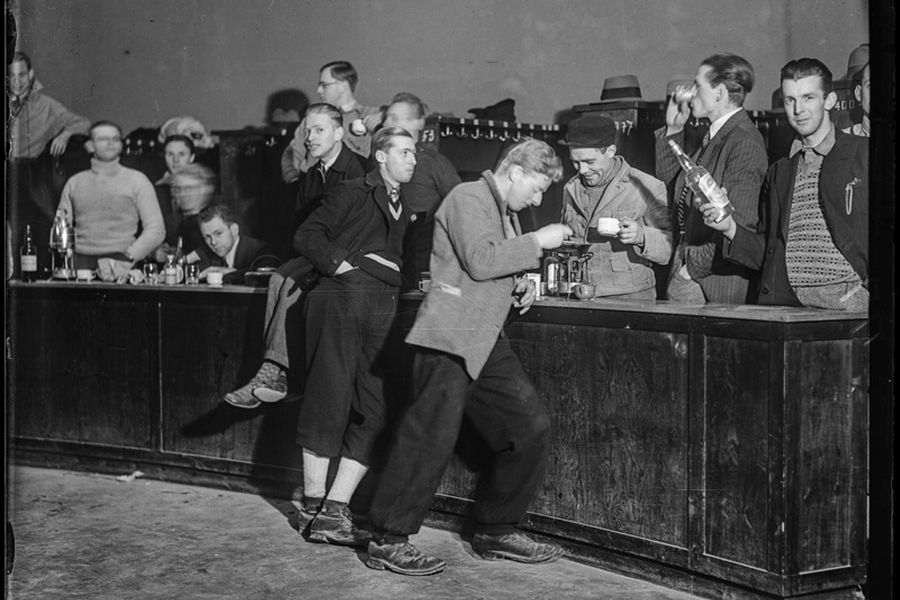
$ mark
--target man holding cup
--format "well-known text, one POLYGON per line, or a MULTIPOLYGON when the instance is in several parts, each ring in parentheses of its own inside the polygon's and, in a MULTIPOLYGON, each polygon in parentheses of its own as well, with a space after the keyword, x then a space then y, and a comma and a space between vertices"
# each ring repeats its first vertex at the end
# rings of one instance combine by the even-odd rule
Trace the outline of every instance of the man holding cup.
POLYGON ((589 279, 594 285, 594 296, 644 300, 656 300, 656 282, 652 264, 666 265, 671 255, 671 232, 665 185, 658 179, 632 167, 620 156, 616 155, 616 123, 606 116, 584 115, 568 124, 565 140, 559 143, 570 147, 570 156, 578 173, 564 187, 561 221, 572 228, 575 239, 589 243, 593 255, 587 263, 589 279))

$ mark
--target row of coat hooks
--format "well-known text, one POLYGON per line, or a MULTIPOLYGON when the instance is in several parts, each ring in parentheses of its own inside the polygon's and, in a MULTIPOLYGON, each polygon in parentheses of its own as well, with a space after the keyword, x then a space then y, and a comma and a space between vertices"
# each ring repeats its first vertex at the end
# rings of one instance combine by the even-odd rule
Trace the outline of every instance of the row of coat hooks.
POLYGON ((495 141, 503 142, 508 141, 518 142, 522 137, 535 137, 558 136, 561 126, 554 124, 531 124, 494 120, 457 118, 438 116, 428 118, 426 130, 423 134, 423 141, 436 141, 432 137, 495 141))

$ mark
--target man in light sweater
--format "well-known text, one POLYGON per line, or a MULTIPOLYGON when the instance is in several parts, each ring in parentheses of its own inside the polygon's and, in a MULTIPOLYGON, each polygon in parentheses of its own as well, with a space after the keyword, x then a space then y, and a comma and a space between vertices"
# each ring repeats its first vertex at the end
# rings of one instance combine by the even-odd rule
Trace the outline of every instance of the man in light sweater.
POLYGON ((56 214, 74 225, 76 238, 75 257, 75 268, 96 268, 99 259, 108 259, 114 273, 127 272, 135 262, 141 260, 164 240, 165 232, 163 220, 153 185, 145 175, 139 171, 122 166, 119 161, 123 146, 121 128, 110 121, 98 121, 91 126, 87 149, 92 155, 90 169, 76 174, 66 182, 56 214))

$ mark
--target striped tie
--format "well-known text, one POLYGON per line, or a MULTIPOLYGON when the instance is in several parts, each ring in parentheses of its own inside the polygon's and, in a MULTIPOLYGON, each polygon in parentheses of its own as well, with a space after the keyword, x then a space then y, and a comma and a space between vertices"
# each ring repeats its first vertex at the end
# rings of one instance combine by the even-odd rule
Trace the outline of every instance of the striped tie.
POLYGON ((393 188, 389 190, 390 203, 389 207, 391 214, 396 222, 399 220, 402 213, 402 206, 400 203, 400 198, 399 189, 393 188))
MULTIPOLYGON (((689 196, 691 191, 690 187, 685 182, 676 205, 676 222, 680 236, 683 237, 685 230, 685 224, 690 204, 689 196)), ((710 141, 709 131, 707 130, 704 134, 699 151, 696 154, 694 158, 695 162, 698 163, 710 141)))

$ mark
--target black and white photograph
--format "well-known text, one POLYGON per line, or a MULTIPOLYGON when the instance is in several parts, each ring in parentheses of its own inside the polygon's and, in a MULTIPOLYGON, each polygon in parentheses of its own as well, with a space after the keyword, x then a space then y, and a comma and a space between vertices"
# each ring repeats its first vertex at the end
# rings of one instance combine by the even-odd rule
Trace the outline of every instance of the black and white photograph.
POLYGON ((896 6, 877 0, 6 0, 5 253, 5 592, 9 600, 359 600, 891 600, 893 585, 894 493, 896 6))

